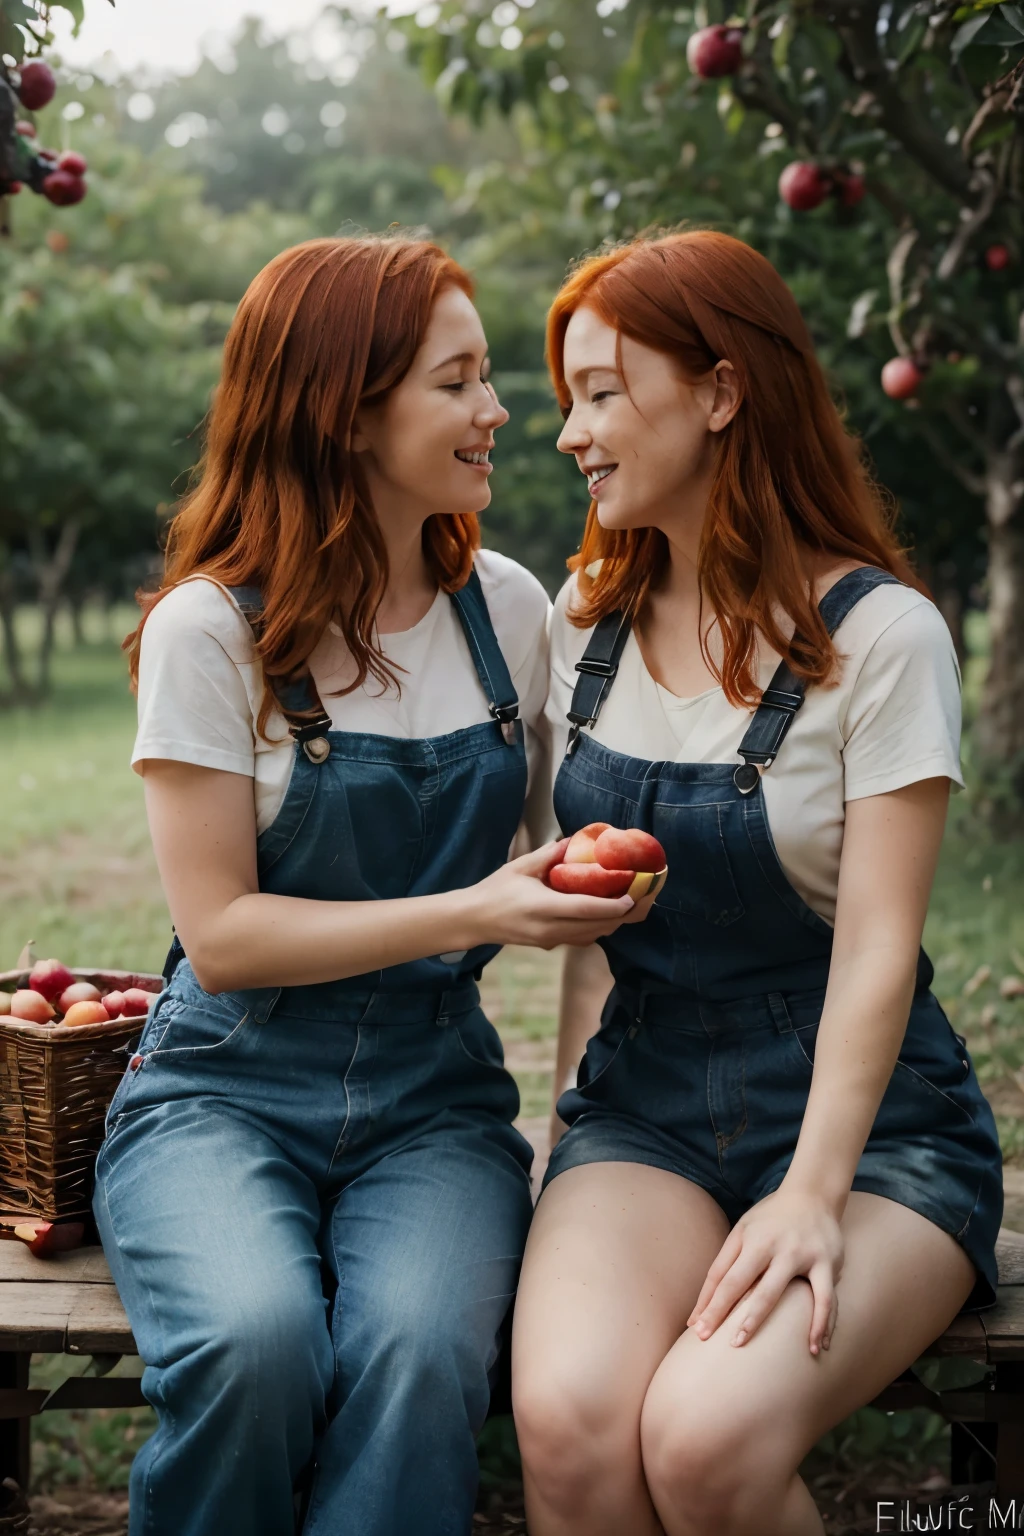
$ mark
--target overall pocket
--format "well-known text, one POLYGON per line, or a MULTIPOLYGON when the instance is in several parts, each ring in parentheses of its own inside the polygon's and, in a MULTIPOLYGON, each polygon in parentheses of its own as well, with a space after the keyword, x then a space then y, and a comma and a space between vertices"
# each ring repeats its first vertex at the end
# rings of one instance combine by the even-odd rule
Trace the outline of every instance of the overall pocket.
POLYGON ((652 832, 666 850, 669 870, 666 883, 654 905, 701 919, 715 926, 729 926, 743 917, 745 910, 734 876, 722 827, 722 807, 716 802, 701 804, 654 801, 652 809, 652 832))

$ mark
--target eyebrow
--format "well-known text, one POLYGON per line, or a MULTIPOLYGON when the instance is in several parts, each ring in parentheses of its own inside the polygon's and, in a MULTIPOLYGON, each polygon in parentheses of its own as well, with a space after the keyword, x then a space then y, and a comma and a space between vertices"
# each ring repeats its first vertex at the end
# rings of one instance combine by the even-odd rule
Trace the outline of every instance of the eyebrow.
MULTIPOLYGON (((440 370, 455 363, 461 363, 473 360, 475 354, 469 351, 466 351, 450 356, 430 370, 430 372, 435 372, 440 370)), ((484 363, 490 360, 485 354, 484 363)))
POLYGON ((621 370, 614 364, 596 364, 575 371, 572 376, 573 380, 584 381, 593 373, 598 372, 610 372, 615 374, 621 376, 621 370))

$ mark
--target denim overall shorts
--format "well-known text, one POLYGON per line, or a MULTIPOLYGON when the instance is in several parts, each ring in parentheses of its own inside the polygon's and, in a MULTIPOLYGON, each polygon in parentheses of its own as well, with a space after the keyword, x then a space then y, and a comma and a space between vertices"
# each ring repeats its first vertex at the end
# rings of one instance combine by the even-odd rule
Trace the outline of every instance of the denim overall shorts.
MULTIPOLYGON (((615 613, 598 624, 585 653, 570 715, 570 744, 555 783, 555 811, 565 835, 595 820, 646 830, 667 850, 668 880, 644 924, 622 926, 602 942, 615 982, 573 1087, 559 1098, 558 1114, 570 1126, 552 1153, 544 1184, 567 1168, 594 1161, 635 1161, 673 1171, 707 1189, 732 1222, 781 1184, 794 1153, 810 1088, 816 1038, 828 976, 834 930, 798 895, 781 866, 768 824, 759 767, 785 773, 784 737, 805 689, 783 662, 763 696, 739 748, 740 764, 650 762, 610 750, 580 730, 594 724, 613 680, 630 625, 615 613)), ((979 1310, 995 1302, 995 1244, 1002 1213, 1002 1158, 994 1120, 962 1037, 954 1032, 931 988, 933 967, 922 949, 906 1034, 851 1186, 909 1206, 956 1238, 975 1264, 978 1276, 966 1309, 979 1310)), ((823 598, 819 610, 831 635, 865 593, 897 579, 875 568, 861 568, 840 579, 823 598)))
MULTIPOLYGON (((471 1527, 478 1476, 475 1437, 486 1415, 503 1322, 511 1304, 532 1209, 529 1174, 533 1150, 514 1126, 520 1099, 496 1032, 479 1007, 477 979, 498 946, 452 951, 330 982, 206 993, 175 938, 159 994, 110 1106, 98 1161, 94 1208, 100 1234, 144 1362, 143 1391, 158 1411, 158 1429, 136 1454, 131 1479, 131 1536, 292 1536, 298 1489, 306 1535, 448 1536, 471 1527)), ((443 735, 415 740, 334 730, 308 673, 274 687, 295 742, 290 782, 276 819, 257 837, 259 891, 332 903, 410 897, 465 888, 505 862, 523 809, 528 769, 516 695, 476 575, 452 598, 493 719, 443 735)), ((232 593, 258 634, 260 593, 239 587, 232 593)))

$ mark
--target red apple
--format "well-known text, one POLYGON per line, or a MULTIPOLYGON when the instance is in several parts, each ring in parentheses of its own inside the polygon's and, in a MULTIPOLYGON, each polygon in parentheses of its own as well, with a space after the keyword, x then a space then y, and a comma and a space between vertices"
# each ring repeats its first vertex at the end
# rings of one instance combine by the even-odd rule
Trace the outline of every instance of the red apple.
POLYGON ((10 1011, 12 1017, 41 1024, 47 1023, 54 1018, 54 1010, 47 999, 39 992, 29 989, 20 989, 13 994, 10 1011))
POLYGON ((985 262, 990 271, 995 272, 1004 270, 1010 265, 1011 255, 1008 246, 1000 243, 989 246, 985 252, 985 262))
POLYGON ((627 893, 633 881, 633 872, 629 870, 607 870, 594 862, 563 863, 554 866, 548 874, 548 883, 551 888, 564 894, 584 894, 609 898, 619 897, 627 893))
POLYGON ((16 1236, 28 1244, 33 1254, 38 1257, 45 1257, 80 1246, 84 1236, 84 1222, 53 1223, 42 1219, 34 1219, 16 1225, 13 1229, 16 1236))
POLYGON ((110 1016, 102 1001, 80 1001, 72 1004, 65 1014, 62 1022, 71 1027, 109 1022, 110 1016))
POLYGON ((87 187, 83 178, 68 171, 57 169, 44 178, 42 185, 43 195, 55 206, 62 207, 74 205, 81 201, 86 195, 87 187))
POLYGON ((36 138, 36 129, 33 123, 26 120, 20 120, 15 123, 15 131, 24 138, 36 138))
POLYGON ((57 163, 58 169, 79 177, 84 176, 88 167, 85 157, 75 151, 65 151, 60 157, 57 163))
POLYGON ((56 80, 53 72, 49 65, 43 61, 34 60, 22 65, 17 93, 24 107, 31 111, 37 111, 46 106, 53 98, 56 92, 56 80))
POLYGON ((691 72, 703 78, 716 78, 734 74, 742 62, 742 48, 743 32, 741 28, 718 24, 703 28, 692 34, 688 41, 686 49, 686 59, 691 72))
POLYGON ((5 184, 0 195, 15 195, 21 192, 23 188, 23 182, 16 180, 5 184))
POLYGON ((844 206, 851 207, 858 205, 864 198, 866 190, 866 184, 863 176, 851 173, 837 178, 837 193, 840 201, 844 206))
POLYGON ((83 1002, 94 1002, 99 1001, 101 995, 99 989, 92 984, 84 981, 72 983, 60 996, 57 1005, 61 1013, 66 1013, 69 1008, 76 1003, 83 1002))
POLYGON ((139 988, 128 988, 123 995, 124 1000, 122 1012, 127 1017, 146 1015, 155 995, 139 988))
POLYGON ((881 384, 884 392, 892 399, 907 399, 915 394, 924 376, 911 359, 904 357, 896 357, 889 360, 884 366, 881 372, 881 384))
POLYGON ((111 991, 103 996, 101 1000, 111 1018, 121 1016, 125 1010, 125 998, 123 993, 119 991, 111 991))
POLYGON ((668 866, 664 849, 658 840, 651 835, 639 829, 621 829, 609 827, 598 836, 595 846, 595 859, 606 870, 630 870, 634 872, 655 873, 662 871, 668 866))
POLYGON ((41 994, 49 1001, 55 1001, 75 980, 73 973, 61 962, 54 958, 36 962, 30 973, 29 984, 31 989, 41 994))
POLYGON ((796 162, 786 165, 780 176, 778 186, 779 195, 788 206, 796 211, 809 211, 819 206, 826 198, 831 188, 831 181, 814 162, 796 162))
POLYGON ((610 826, 603 822, 596 822, 583 827, 570 837, 563 856, 563 863, 593 863, 595 859, 594 847, 598 836, 610 826))

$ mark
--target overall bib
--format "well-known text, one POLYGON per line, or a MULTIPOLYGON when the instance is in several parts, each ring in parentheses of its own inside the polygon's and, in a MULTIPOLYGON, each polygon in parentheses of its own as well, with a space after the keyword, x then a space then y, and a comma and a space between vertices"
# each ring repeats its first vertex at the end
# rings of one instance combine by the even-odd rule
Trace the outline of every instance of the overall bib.
MULTIPOLYGON (((175 940, 160 993, 110 1107, 96 1174, 94 1215, 144 1362, 143 1390, 158 1412, 158 1429, 136 1455, 131 1476, 131 1536, 292 1536, 297 1486, 309 1499, 303 1530, 313 1536, 469 1536, 478 1477, 475 1437, 486 1415, 501 1325, 513 1297, 531 1211, 531 1147, 512 1125, 520 1101, 496 1032, 480 1009, 476 979, 497 945, 434 956, 330 983, 206 993, 175 940)), ((257 843, 260 891, 333 902, 416 896, 471 885, 505 862, 524 804, 527 769, 516 696, 475 575, 453 599, 494 719, 421 741, 334 731, 307 673, 275 690, 296 744, 285 802, 257 843)), ((233 589, 242 611, 258 625, 259 592, 233 589)))
MULTIPOLYGON (((566 1168, 596 1161, 634 1161, 666 1169, 699 1184, 714 1197, 732 1222, 780 1185, 795 1151, 811 1081, 815 1042, 828 976, 834 930, 798 895, 780 864, 767 818, 759 768, 770 769, 804 693, 803 682, 781 664, 739 745, 740 764, 650 762, 610 750, 579 731, 595 722, 612 681, 630 625, 614 614, 595 627, 572 703, 570 747, 555 781, 555 811, 565 835, 595 820, 645 830, 657 836, 667 852, 669 876, 647 919, 602 939, 615 982, 574 1087, 560 1097, 557 1112, 570 1127, 552 1153, 544 1184, 566 1168)), ((962 1036, 955 1034, 930 987, 934 969, 922 950, 906 1035, 851 1186, 909 1206, 956 1238, 979 1272, 967 1307, 976 1310, 993 1304, 997 1279, 994 1247, 1002 1212, 1001 1153, 992 1112, 980 1088, 962 1036)), ((819 608, 831 634, 865 593, 895 577, 864 567, 840 579, 823 598, 819 608)), ((784 750, 773 772, 786 772, 784 750)))

